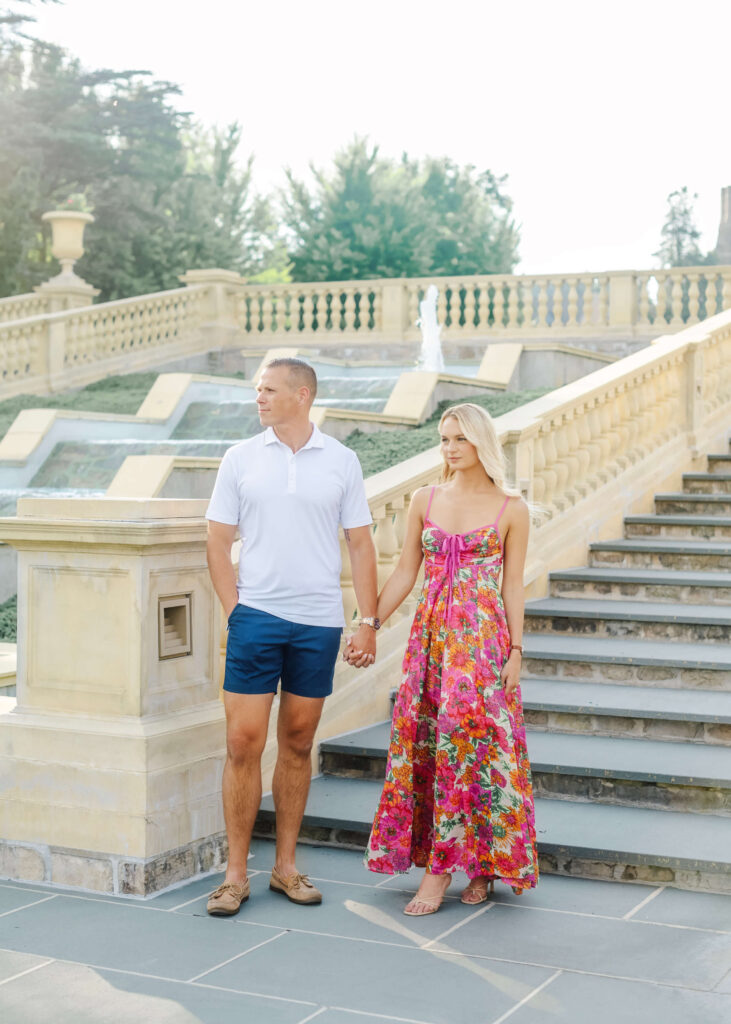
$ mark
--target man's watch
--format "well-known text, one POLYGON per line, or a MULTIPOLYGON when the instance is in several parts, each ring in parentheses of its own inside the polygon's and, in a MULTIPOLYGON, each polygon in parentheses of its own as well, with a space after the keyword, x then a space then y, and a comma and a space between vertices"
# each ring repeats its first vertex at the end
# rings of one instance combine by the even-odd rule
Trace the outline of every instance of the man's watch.
POLYGON ((363 617, 359 619, 358 625, 360 626, 365 625, 369 626, 375 630, 379 630, 381 626, 381 620, 377 617, 363 617))

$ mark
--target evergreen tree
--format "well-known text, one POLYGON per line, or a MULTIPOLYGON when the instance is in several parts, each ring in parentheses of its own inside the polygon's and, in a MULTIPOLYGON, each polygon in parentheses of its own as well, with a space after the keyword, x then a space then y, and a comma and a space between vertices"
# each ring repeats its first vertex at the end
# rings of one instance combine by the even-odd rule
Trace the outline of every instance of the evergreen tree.
POLYGON ((707 262, 697 245, 701 234, 696 226, 693 206, 693 202, 698 198, 697 194, 690 195, 686 185, 679 190, 670 193, 667 199, 668 207, 665 222, 661 230, 661 247, 653 256, 659 259, 663 267, 696 266, 707 262))
POLYGON ((518 232, 510 216, 511 202, 501 190, 505 182, 488 171, 479 174, 472 166, 461 168, 448 159, 411 160, 405 154, 399 163, 380 157, 377 148, 358 138, 336 155, 332 172, 314 170, 314 190, 288 172, 288 187, 283 197, 285 222, 290 232, 293 276, 296 280, 341 280, 386 277, 509 272, 517 261, 518 232))
POLYGON ((253 194, 250 159, 241 169, 235 161, 242 134, 237 123, 222 131, 204 132, 174 105, 180 90, 171 83, 154 81, 146 71, 87 71, 60 48, 24 37, 29 18, 6 9, 0 22, 0 226, 0 296, 25 292, 54 274, 48 226, 41 221, 42 214, 63 202, 72 193, 83 193, 93 210, 96 221, 85 232, 86 253, 77 266, 79 274, 101 290, 101 299, 111 299, 179 286, 179 275, 189 269, 218 266, 250 275, 276 264, 283 275, 269 202, 253 194))

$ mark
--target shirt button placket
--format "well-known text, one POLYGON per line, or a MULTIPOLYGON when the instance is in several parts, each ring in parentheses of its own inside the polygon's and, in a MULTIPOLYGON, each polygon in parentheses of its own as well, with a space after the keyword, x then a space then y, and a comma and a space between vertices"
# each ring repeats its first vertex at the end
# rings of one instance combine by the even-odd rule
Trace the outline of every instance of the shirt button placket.
POLYGON ((296 467, 295 454, 293 453, 288 456, 288 493, 296 493, 296 467))

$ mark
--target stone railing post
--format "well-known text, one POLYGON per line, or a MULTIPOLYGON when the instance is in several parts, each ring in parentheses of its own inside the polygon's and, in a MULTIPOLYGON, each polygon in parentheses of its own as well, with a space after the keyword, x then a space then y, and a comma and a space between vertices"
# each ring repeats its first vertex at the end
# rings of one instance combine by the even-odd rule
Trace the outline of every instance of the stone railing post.
POLYGON ((403 280, 398 279, 394 280, 384 280, 381 288, 382 332, 384 340, 393 341, 403 341, 408 324, 408 293, 403 280))
POLYGON ((609 274, 609 328, 617 328, 628 329, 634 326, 637 321, 636 275, 632 270, 622 272, 613 272, 609 274))
POLYGON ((246 282, 237 272, 214 268, 188 271, 178 279, 187 287, 206 287, 206 293, 203 311, 203 326, 209 333, 213 331, 215 336, 213 340, 215 344, 220 343, 225 344, 228 337, 237 332, 237 302, 241 286, 246 282))
POLYGON ((220 864, 225 857, 220 788, 225 748, 223 709, 218 697, 219 609, 206 568, 204 502, 193 500, 75 499, 20 499, 17 517, 0 520, 0 537, 18 550, 18 705, 0 715, 0 875, 20 880, 50 883, 120 894, 145 895, 220 864))

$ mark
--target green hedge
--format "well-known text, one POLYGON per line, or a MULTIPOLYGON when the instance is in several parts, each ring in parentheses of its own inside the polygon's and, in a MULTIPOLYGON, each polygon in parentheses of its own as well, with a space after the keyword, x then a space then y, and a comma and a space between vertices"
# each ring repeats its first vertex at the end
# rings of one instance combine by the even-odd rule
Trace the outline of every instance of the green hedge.
POLYGON ((64 409, 78 411, 124 414, 133 415, 138 410, 158 375, 155 371, 110 377, 92 384, 83 389, 42 396, 26 394, 21 394, 0 402, 0 438, 3 437, 19 412, 26 409, 64 409))
MULTIPOLYGON (((433 415, 420 427, 408 429, 367 434, 357 430, 348 435, 344 443, 357 453, 365 476, 373 475, 439 444, 438 425, 445 408, 458 403, 454 400, 442 401, 433 415)), ((468 401, 486 408, 492 416, 497 417, 546 393, 545 389, 489 395, 469 398, 468 401)))

